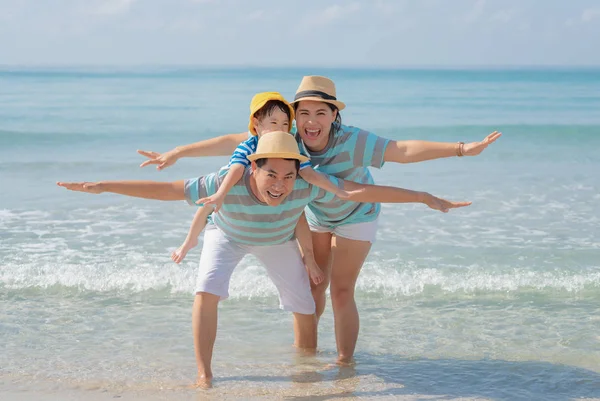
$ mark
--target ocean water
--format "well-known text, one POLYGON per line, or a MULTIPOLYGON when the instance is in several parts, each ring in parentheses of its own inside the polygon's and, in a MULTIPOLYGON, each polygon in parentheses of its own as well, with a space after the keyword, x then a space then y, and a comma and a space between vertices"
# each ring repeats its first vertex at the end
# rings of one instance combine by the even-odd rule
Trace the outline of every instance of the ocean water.
POLYGON ((329 399, 333 398, 424 399, 554 400, 600 398, 600 172, 600 70, 489 70, 157 69, 66 68, 47 69, 3 67, 0 76, 0 389, 59 391, 66 387, 122 395, 160 396, 166 399, 329 399), (479 157, 439 160, 407 165, 388 164, 373 173, 378 183, 428 191, 450 199, 474 201, 472 206, 443 215, 422 205, 384 205, 377 240, 358 280, 356 297, 362 321, 354 368, 329 368, 335 357, 332 311, 329 305, 320 325, 318 356, 298 356, 292 348, 291 315, 277 309, 276 291, 255 259, 247 258, 233 275, 230 301, 222 302, 214 359, 215 389, 202 392, 185 388, 196 378, 190 322, 193 286, 201 247, 193 249, 181 265, 170 262, 169 253, 183 241, 195 210, 183 202, 153 202, 107 194, 91 195, 70 192, 55 186, 56 181, 119 179, 177 180, 216 171, 228 158, 184 159, 165 171, 138 168, 143 159, 135 149, 163 151, 179 145, 246 129, 249 99, 255 92, 276 90, 291 98, 303 74, 325 74, 336 81, 339 98, 347 103, 343 121, 393 139, 419 139, 441 141, 478 141, 495 129, 504 136, 479 157))

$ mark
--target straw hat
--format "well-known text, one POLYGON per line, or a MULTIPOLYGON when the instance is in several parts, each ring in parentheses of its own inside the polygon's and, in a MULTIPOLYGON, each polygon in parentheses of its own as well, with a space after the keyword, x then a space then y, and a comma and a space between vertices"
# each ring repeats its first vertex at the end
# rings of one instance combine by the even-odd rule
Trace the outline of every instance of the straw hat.
POLYGON ((253 161, 263 158, 272 158, 293 159, 298 160, 302 163, 307 161, 308 157, 301 155, 299 151, 298 145, 294 136, 289 133, 281 131, 274 131, 262 135, 258 142, 257 149, 255 153, 247 156, 248 160, 253 161))
POLYGON ((342 102, 337 100, 336 95, 336 90, 334 82, 328 78, 320 76, 304 76, 296 92, 293 104, 303 100, 309 100, 325 102, 335 105, 340 110, 345 109, 345 104, 342 102))
POLYGON ((250 106, 250 113, 248 129, 251 134, 257 136, 256 127, 254 127, 253 118, 256 112, 266 105, 266 103, 272 100, 282 101, 288 107, 290 114, 289 124, 290 130, 294 119, 294 109, 279 92, 261 92, 263 93, 258 93, 252 98, 250 106))

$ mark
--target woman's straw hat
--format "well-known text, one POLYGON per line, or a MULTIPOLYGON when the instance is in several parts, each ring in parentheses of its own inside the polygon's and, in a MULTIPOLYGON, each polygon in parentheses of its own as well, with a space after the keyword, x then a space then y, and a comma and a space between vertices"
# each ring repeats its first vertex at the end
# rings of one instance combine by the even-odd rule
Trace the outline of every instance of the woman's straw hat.
POLYGON ((320 76, 304 76, 295 95, 294 101, 290 103, 293 104, 304 100, 308 100, 324 102, 331 104, 337 107, 337 109, 341 111, 345 108, 345 104, 336 98, 336 90, 334 82, 328 78, 320 76))

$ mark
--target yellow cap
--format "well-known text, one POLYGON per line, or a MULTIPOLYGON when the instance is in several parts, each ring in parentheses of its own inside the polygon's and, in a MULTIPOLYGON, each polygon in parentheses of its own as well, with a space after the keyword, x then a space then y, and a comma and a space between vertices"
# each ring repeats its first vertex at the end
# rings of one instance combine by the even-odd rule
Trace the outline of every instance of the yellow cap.
POLYGON ((262 92, 257 94, 252 98, 250 106, 250 115, 248 128, 250 133, 255 136, 257 135, 256 129, 253 123, 253 117, 255 113, 265 106, 267 102, 273 100, 277 100, 283 102, 288 107, 290 112, 289 129, 291 129, 292 123, 294 119, 294 109, 279 92, 262 92))

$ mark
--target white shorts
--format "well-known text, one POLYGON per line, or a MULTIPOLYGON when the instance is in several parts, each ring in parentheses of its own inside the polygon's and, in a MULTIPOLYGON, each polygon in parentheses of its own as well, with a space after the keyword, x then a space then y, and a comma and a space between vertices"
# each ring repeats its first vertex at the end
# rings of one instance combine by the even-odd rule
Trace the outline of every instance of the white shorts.
POLYGON ((261 261, 266 268, 268 275, 277 288, 279 294, 280 308, 289 311, 304 314, 315 314, 315 304, 311 292, 309 277, 306 270, 296 241, 292 240, 280 245, 261 246, 241 244, 229 239, 216 226, 210 225, 205 229, 203 246, 195 292, 205 292, 219 296, 221 300, 228 298, 229 294, 228 290, 231 276, 235 268, 246 254, 251 254, 261 261))
POLYGON ((379 216, 374 221, 350 224, 344 224, 333 227, 327 227, 315 225, 309 225, 311 231, 319 233, 331 233, 337 236, 353 240, 362 241, 367 241, 371 243, 375 243, 378 226, 379 216))

